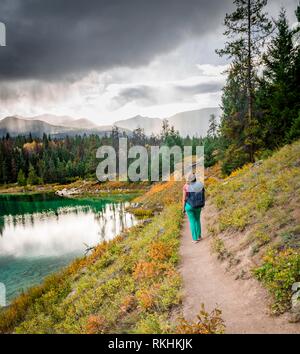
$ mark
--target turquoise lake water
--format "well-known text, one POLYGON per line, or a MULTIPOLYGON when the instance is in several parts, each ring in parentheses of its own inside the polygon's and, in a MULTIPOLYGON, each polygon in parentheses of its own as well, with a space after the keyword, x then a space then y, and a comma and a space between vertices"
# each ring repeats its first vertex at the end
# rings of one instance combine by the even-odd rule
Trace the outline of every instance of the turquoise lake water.
POLYGON ((0 195, 0 282, 6 286, 6 299, 8 303, 16 296, 29 287, 41 283, 45 277, 70 263, 74 258, 83 256, 87 246, 93 246, 103 241, 112 239, 125 228, 132 226, 138 222, 133 215, 124 210, 128 202, 114 203, 110 200, 96 199, 70 199, 57 197, 53 194, 39 194, 35 195, 14 196, 10 195, 0 195))

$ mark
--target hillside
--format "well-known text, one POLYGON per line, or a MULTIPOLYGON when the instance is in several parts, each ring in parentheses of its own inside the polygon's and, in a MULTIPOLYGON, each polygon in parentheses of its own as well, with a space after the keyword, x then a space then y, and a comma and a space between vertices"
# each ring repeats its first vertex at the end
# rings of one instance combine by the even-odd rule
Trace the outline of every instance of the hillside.
MULTIPOLYGON (((218 118, 220 112, 220 108, 205 108, 199 110, 189 111, 176 114, 170 117, 165 118, 169 121, 170 125, 172 125, 179 131, 180 135, 184 137, 188 135, 193 136, 193 135, 204 136, 206 135, 209 125, 209 119, 211 114, 215 114, 218 118)), ((146 135, 159 134, 161 130, 163 119, 157 118, 153 118, 139 116, 115 122, 116 126, 133 130, 139 127, 143 128, 146 135)))
MULTIPOLYGON (((131 211, 143 220, 141 224, 128 230, 110 242, 99 245, 89 256, 74 262, 65 270, 48 278, 43 285, 33 288, 15 300, 11 306, 0 315, 0 332, 37 333, 212 333, 190 327, 186 321, 180 329, 179 318, 182 314, 183 286, 181 273, 182 263, 192 262, 191 258, 180 259, 179 246, 189 240, 182 230, 183 220, 180 202, 183 182, 157 183, 142 196, 135 200, 135 204, 131 211), (184 240, 180 241, 180 235, 184 235, 184 240)), ((210 243, 211 252, 221 261, 224 270, 231 278, 231 283, 237 281, 256 281, 258 287, 268 289, 270 295, 268 300, 271 311, 279 315, 289 310, 291 306, 292 284, 299 280, 300 268, 300 228, 300 140, 292 145, 288 145, 266 160, 260 161, 236 171, 224 180, 220 178, 218 165, 206 171, 206 186, 208 193, 208 201, 204 211, 205 225, 204 244, 200 243, 195 247, 202 247, 210 243)), ((217 327, 209 330, 215 333, 223 332, 220 313, 215 311, 217 327)), ((198 291, 192 300, 198 312, 203 301, 198 291)), ((259 291, 251 294, 253 302, 264 308, 259 291)), ((216 279, 209 277, 201 287, 214 289, 216 279)), ((226 299, 229 307, 240 301, 233 296, 226 299)), ((268 317, 268 326, 272 329, 272 317, 268 317)), ((289 322, 285 319, 280 319, 282 326, 289 322)), ((245 292, 244 304, 250 294, 245 292)), ((235 317, 234 321, 238 327, 239 318, 235 317)), ((229 277, 219 277, 221 282, 229 277)), ((208 262, 215 257, 210 255, 208 262)), ((189 319, 197 314, 193 312, 189 319)), ((197 263, 198 257, 192 260, 197 263)))
POLYGON ((287 145, 267 160, 247 165, 231 174, 225 181, 216 182, 212 179, 208 189, 209 201, 206 212, 210 215, 207 226, 212 242, 212 247, 228 271, 238 279, 248 279, 254 276, 268 289, 271 295, 270 303, 272 312, 278 314, 282 313, 289 309, 292 292, 291 288, 293 283, 300 280, 300 148, 300 140, 292 145, 287 145))

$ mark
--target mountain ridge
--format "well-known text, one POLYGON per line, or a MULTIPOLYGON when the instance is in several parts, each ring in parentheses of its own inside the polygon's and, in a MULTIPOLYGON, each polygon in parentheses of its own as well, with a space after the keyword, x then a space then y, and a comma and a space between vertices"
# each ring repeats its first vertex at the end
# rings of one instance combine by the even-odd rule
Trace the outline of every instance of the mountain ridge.
POLYGON ((87 134, 87 135, 96 134, 102 136, 106 134, 110 134, 111 130, 109 126, 99 127, 91 129, 87 128, 86 129, 82 128, 70 127, 58 125, 53 125, 40 120, 26 119, 13 116, 3 118, 0 122, 0 136, 4 136, 9 133, 13 137, 20 135, 28 135, 30 134, 34 137, 42 137, 44 133, 58 138, 62 138, 66 136, 82 135, 87 134))
MULTIPOLYGON (((125 132, 128 134, 139 127, 144 129, 145 134, 149 136, 152 134, 158 135, 161 131, 162 125, 164 118, 152 118, 139 115, 126 119, 117 121, 110 125, 99 125, 86 118, 74 118, 67 116, 59 116, 47 114, 30 117, 23 117, 18 115, 6 117, 0 120, 0 136, 4 136, 8 133, 12 136, 33 134, 32 135, 40 138, 44 133, 57 137, 63 137, 67 135, 74 136, 72 135, 95 134, 102 135, 111 133, 113 126, 117 126, 121 132, 125 132)), ((202 136, 206 135, 209 125, 209 118, 211 114, 219 115, 220 109, 216 107, 214 108, 206 108, 197 110, 181 112, 167 118, 169 124, 179 131, 181 136, 194 135, 202 136)))
MULTIPOLYGON (((220 108, 216 107, 210 108, 205 108, 197 110, 187 111, 178 113, 172 116, 166 118, 171 126, 178 130, 181 136, 194 135, 202 136, 206 135, 209 125, 209 119, 211 114, 215 114, 218 119, 220 112, 220 108)), ((133 130, 139 127, 144 129, 146 135, 159 134, 161 130, 162 124, 164 118, 151 118, 138 115, 137 116, 115 122, 114 124, 119 127, 126 128, 130 130, 133 130)))

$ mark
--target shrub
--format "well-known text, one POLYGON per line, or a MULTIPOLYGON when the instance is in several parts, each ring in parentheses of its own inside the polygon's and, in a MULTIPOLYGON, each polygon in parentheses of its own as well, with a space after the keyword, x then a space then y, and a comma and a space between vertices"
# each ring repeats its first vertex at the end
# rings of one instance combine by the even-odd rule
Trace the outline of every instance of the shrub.
POLYGON ((258 247, 262 246, 270 242, 271 238, 266 232, 259 230, 257 230, 254 234, 254 238, 258 247))
POLYGON ((300 280, 300 255, 299 250, 287 249, 282 251, 274 250, 270 250, 263 258, 263 264, 253 271, 258 280, 262 281, 266 287, 267 287, 274 298, 274 303, 272 306, 274 313, 282 313, 288 309, 290 305, 291 291, 291 287, 293 283, 300 280))
POLYGON ((155 302, 155 289, 140 289, 136 294, 139 306, 143 309, 148 310, 152 308, 154 306, 155 302))
POLYGON ((127 210, 139 219, 151 218, 154 214, 153 210, 149 209, 137 208, 130 208, 127 210))
POLYGON ((166 324, 167 320, 165 316, 164 315, 160 315, 156 313, 151 313, 144 315, 144 316, 137 324, 136 328, 134 332, 136 333, 151 334, 155 333, 156 334, 168 333, 169 332, 169 328, 166 324))
POLYGON ((217 253, 219 259, 223 260, 224 259, 230 256, 230 254, 226 248, 223 240, 218 237, 214 237, 211 245, 213 252, 217 253))
POLYGON ((206 312, 205 308, 203 303, 201 309, 197 317, 198 320, 195 322, 189 322, 183 318, 179 319, 179 323, 176 328, 176 333, 179 334, 220 334, 224 333, 225 328, 225 324, 221 316, 222 312, 218 308, 214 309, 211 313, 206 312))
POLYGON ((257 201, 256 208, 257 206, 257 210, 265 212, 266 211, 273 205, 273 197, 268 193, 261 193, 257 201))
POLYGON ((161 264, 155 262, 139 261, 141 262, 137 263, 134 269, 133 275, 135 280, 146 278, 151 278, 157 276, 163 268, 161 264))
POLYGON ((157 242, 155 242, 150 245, 149 254, 150 257, 154 260, 163 260, 167 259, 170 255, 171 252, 170 247, 167 246, 167 244, 159 241, 157 242))
POLYGON ((136 299, 134 295, 130 294, 126 296, 125 297, 122 302, 120 306, 120 309, 121 313, 127 313, 133 310, 136 306, 136 299))
POLYGON ((104 334, 107 330, 107 322, 105 318, 103 316, 99 315, 90 315, 87 321, 86 328, 86 333, 89 334, 104 334))
POLYGON ((250 208, 248 207, 241 207, 233 210, 229 210, 227 211, 222 213, 219 218, 220 226, 220 230, 223 231, 230 227, 234 229, 241 230, 241 232, 245 228, 249 221, 250 215, 250 208))

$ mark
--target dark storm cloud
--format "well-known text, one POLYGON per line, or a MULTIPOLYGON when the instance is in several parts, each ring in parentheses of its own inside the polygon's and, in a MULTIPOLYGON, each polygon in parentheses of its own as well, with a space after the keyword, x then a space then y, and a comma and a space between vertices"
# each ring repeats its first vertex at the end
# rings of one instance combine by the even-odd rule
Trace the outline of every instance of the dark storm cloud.
POLYGON ((215 93, 220 91, 225 83, 219 82, 208 82, 206 83, 201 83, 193 85, 168 85, 165 87, 160 87, 145 85, 140 85, 123 89, 113 98, 113 108, 117 109, 131 102, 137 103, 141 106, 149 106, 159 104, 165 104, 170 103, 176 101, 183 101, 187 100, 189 101, 193 100, 193 96, 198 94, 209 93, 215 93))
POLYGON ((161 90, 161 89, 145 85, 138 85, 140 86, 126 88, 121 90, 118 95, 113 98, 114 103, 118 108, 132 101, 139 102, 141 105, 146 106, 154 104, 157 104, 158 100, 158 96, 160 96, 161 90))
POLYGON ((176 47, 182 41, 192 36, 198 35, 202 36, 214 30, 216 26, 220 25, 231 0, 187 0, 45 0, 1 0, 0 7, 0 20, 6 24, 7 30, 7 47, 2 47, 0 53, 0 78, 10 80, 25 78, 49 78, 58 79, 68 74, 79 74, 94 69, 103 70, 117 66, 133 66, 147 64, 157 55, 168 51, 176 47))
POLYGON ((179 93, 184 93, 188 95, 192 95, 206 93, 213 93, 217 92, 221 90, 223 86, 223 83, 217 83, 213 82, 215 83, 204 83, 193 85, 186 86, 188 85, 176 86, 175 88, 178 92, 179 93))

